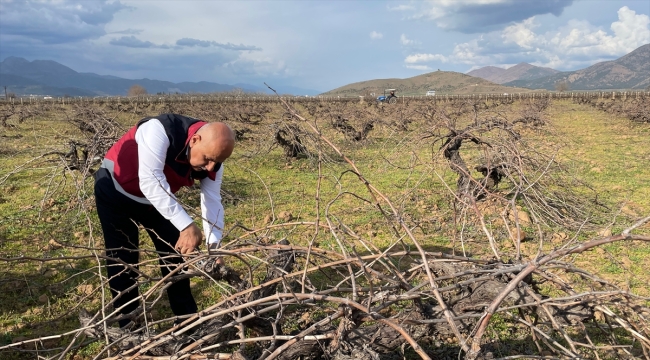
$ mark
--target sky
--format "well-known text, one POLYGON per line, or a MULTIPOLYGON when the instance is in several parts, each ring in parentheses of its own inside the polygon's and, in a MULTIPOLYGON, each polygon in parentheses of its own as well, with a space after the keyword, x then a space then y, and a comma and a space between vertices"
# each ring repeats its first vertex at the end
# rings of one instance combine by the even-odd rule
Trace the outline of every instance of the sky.
POLYGON ((616 59, 645 44, 650 43, 650 0, 522 0, 316 1, 140 0, 0 0, 0 60, 13 56, 34 60, 54 60, 75 70, 134 79, 145 78, 177 82, 190 81, 207 81, 225 84, 282 85, 325 91, 354 82, 382 78, 406 78, 437 70, 463 72, 490 65, 506 68, 521 62, 567 71, 585 68, 597 62, 616 59))

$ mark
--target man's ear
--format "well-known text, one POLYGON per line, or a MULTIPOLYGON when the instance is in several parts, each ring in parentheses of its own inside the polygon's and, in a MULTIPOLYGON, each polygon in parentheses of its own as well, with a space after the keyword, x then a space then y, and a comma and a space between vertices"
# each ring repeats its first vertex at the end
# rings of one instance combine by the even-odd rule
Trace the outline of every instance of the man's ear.
POLYGON ((199 134, 195 134, 190 138, 189 145, 191 147, 195 145, 195 144, 201 140, 201 136, 199 134))

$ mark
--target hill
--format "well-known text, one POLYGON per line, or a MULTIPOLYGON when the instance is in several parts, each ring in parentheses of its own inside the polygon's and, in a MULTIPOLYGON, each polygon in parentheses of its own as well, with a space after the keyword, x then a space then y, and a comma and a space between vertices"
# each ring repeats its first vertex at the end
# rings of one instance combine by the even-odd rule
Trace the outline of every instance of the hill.
MULTIPOLYGON (((143 86, 150 93, 209 93, 229 91, 240 89, 249 92, 268 92, 268 89, 258 86, 243 84, 231 85, 208 82, 185 82, 177 83, 148 79, 126 79, 114 76, 91 73, 80 73, 66 66, 51 60, 39 60, 29 61, 23 58, 15 57, 9 57, 0 63, 0 86, 7 86, 8 91, 21 95, 31 94, 61 96, 65 95, 76 96, 99 96, 126 95, 129 88, 136 84, 143 86)), ((279 93, 316 95, 319 91, 286 86, 287 87, 278 86, 279 93)))
POLYGON ((525 92, 530 90, 499 85, 483 79, 456 72, 441 71, 437 71, 403 79, 378 79, 359 82, 346 85, 324 93, 323 95, 338 96, 357 96, 372 93, 378 94, 383 93, 384 89, 393 88, 398 89, 398 95, 423 95, 429 90, 435 90, 437 95, 444 94, 502 93, 521 92, 525 92))
POLYGON ((650 84, 650 44, 646 44, 638 48, 626 55, 616 60, 601 62, 584 69, 570 72, 563 72, 553 75, 537 79, 527 80, 518 80, 505 83, 504 85, 525 87, 532 89, 543 89, 554 90, 557 83, 566 82, 570 90, 646 89, 650 84))
POLYGON ((493 66, 488 66, 468 72, 467 75, 483 78, 484 79, 499 84, 503 84, 517 80, 531 80, 553 75, 560 71, 549 68, 535 66, 524 62, 523 62, 504 70, 493 66))

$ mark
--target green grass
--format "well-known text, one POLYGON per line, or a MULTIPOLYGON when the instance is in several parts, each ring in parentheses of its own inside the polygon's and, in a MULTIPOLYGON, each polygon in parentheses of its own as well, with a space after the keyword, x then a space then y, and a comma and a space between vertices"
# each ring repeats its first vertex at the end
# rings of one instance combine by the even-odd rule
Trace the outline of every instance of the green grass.
MULTIPOLYGON (((609 220, 613 234, 619 232, 631 224, 629 219, 636 219, 650 215, 650 172, 647 166, 650 155, 650 147, 645 146, 650 135, 650 127, 643 124, 635 124, 624 118, 614 116, 590 107, 577 106, 568 102, 553 105, 553 124, 564 137, 565 145, 560 151, 561 156, 599 193, 599 201, 610 206, 611 212, 609 220)), ((650 265, 650 245, 643 243, 634 242, 625 244, 615 243, 580 256, 576 259, 576 263, 600 274, 608 280, 617 282, 625 288, 629 286, 638 294, 644 296, 650 295, 648 287, 639 280, 647 277, 647 270, 650 265)), ((650 234, 650 229, 647 225, 636 231, 643 234, 650 234)))
POLYGON ((644 145, 650 135, 650 127, 643 124, 635 124, 626 119, 613 116, 593 108, 581 107, 567 103, 560 103, 553 108, 554 124, 565 137, 566 145, 560 153, 568 160, 572 161, 584 179, 602 193, 605 199, 621 204, 629 214, 642 215, 650 209, 650 179, 648 175, 647 162, 650 158, 650 147, 644 145))

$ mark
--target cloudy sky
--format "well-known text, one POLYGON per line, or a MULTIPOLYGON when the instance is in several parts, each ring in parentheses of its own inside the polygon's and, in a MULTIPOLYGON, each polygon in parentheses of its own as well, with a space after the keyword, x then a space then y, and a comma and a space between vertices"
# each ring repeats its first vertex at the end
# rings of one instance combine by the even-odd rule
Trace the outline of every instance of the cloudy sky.
POLYGON ((464 72, 487 65, 506 67, 522 62, 564 70, 576 70, 600 61, 615 59, 650 41, 650 0, 451 0, 409 1, 282 1, 138 0, 0 0, 0 60, 10 56, 57 61, 78 71, 136 79, 143 78, 173 81, 207 81, 230 84, 236 83, 289 85, 325 91, 353 82, 378 78, 407 78, 437 69, 464 72))

